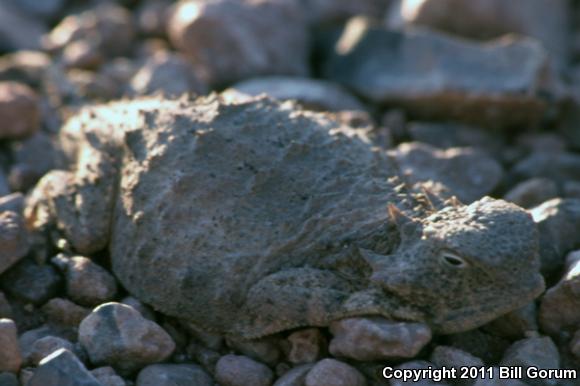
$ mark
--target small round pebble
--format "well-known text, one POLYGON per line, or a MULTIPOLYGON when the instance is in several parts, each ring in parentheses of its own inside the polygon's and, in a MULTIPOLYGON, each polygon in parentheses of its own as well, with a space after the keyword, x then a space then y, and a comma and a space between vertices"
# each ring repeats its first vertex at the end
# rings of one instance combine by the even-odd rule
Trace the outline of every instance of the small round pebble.
POLYGON ((367 384, 363 375, 355 368, 343 362, 333 359, 327 358, 316 363, 306 376, 304 386, 364 386, 367 384))
POLYGON ((0 372, 4 371, 9 372, 17 373, 22 363, 22 359, 18 341, 17 328, 13 320, 9 319, 0 319, 0 372))
POLYGON ((91 374, 104 386, 126 386, 126 382, 117 374, 113 368, 109 366, 104 366, 106 367, 101 367, 91 370, 91 374))
POLYGON ((131 372, 139 369, 147 365, 163 361, 171 355, 175 348, 175 344, 169 335, 157 324, 143 317, 140 313, 129 306, 119 303, 111 302, 99 306, 80 323, 79 330, 79 341, 88 354, 92 363, 96 365, 109 365, 121 372, 131 372))
POLYGON ((200 366, 191 364, 156 364, 144 368, 139 374, 136 382, 137 386, 189 386, 193 385, 198 386, 213 386, 214 383, 212 379, 200 366))
POLYGON ((46 317, 48 322, 54 325, 72 328, 78 328, 78 326, 81 322, 91 311, 90 309, 82 307, 67 299, 61 298, 52 298, 42 306, 41 310, 46 317))
POLYGON ((35 370, 33 376, 27 384, 27 386, 102 386, 93 375, 89 372, 81 361, 71 352, 65 349, 60 349, 45 358, 39 363, 39 367, 35 370))
POLYGON ((260 339, 252 340, 238 340, 228 339, 227 342, 228 346, 242 354, 256 360, 270 365, 274 365, 278 362, 280 355, 280 351, 278 347, 278 342, 273 336, 260 339))
POLYGON ((249 385, 256 386, 271 386, 274 378, 272 370, 265 365, 245 356, 229 354, 220 358, 216 365, 215 376, 218 383, 223 386, 245 386, 249 385))
POLYGON ((38 130, 40 125, 40 114, 38 97, 34 91, 26 85, 15 82, 0 82, 0 139, 21 139, 30 136, 38 130))

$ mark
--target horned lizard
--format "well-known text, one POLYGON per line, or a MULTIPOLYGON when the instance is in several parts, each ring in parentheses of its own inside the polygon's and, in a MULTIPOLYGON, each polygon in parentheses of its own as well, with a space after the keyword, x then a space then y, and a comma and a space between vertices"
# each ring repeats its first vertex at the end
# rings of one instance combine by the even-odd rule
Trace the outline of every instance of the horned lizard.
POLYGON ((193 100, 152 98, 118 102, 84 109, 64 126, 59 139, 67 161, 65 170, 52 171, 39 182, 28 203, 27 218, 36 228, 58 227, 78 253, 92 253, 108 246, 114 273, 129 292, 164 313, 188 320, 203 329, 239 338, 255 338, 302 326, 326 326, 334 320, 353 316, 376 315, 394 320, 426 322, 439 334, 471 329, 530 302, 545 289, 539 270, 537 230, 529 214, 515 205, 486 197, 467 206, 452 200, 444 201, 426 192, 421 194, 404 183, 394 160, 363 137, 354 135, 325 114, 303 111, 291 104, 277 102, 263 97, 241 102, 226 102, 218 95, 193 100))

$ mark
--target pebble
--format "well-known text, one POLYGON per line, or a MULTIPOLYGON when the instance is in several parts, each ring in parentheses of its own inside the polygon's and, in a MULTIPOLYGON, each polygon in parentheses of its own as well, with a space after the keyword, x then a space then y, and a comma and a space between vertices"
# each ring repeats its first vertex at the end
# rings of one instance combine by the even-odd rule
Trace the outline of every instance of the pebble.
POLYGON ((308 373, 312 368, 314 364, 303 364, 295 367, 285 373, 275 382, 273 386, 304 386, 305 379, 308 373))
POLYGON ((2 211, 0 208, 0 275, 10 268, 23 258, 28 252, 30 247, 28 234, 22 217, 19 213, 12 211, 2 211))
MULTIPOLYGON (((424 386, 444 386, 449 384, 442 382, 436 382, 428 378, 424 378, 416 381, 406 381, 399 379, 393 379, 389 382, 391 386, 415 385, 424 386)), ((432 363, 422 360, 415 360, 413 361, 407 362, 395 367, 395 369, 408 370, 422 370, 436 367, 432 363)))
POLYGON ((0 372, 4 371, 16 373, 18 372, 22 363, 22 358, 19 346, 18 340, 17 327, 13 320, 9 319, 0 319, 0 372))
POLYGON ((367 384, 363 375, 355 368, 345 363, 335 359, 327 358, 316 363, 306 376, 304 386, 364 386, 367 384))
POLYGON ((294 100, 299 102, 304 108, 312 110, 321 111, 365 110, 364 105, 355 97, 339 85, 329 81, 297 77, 281 76, 270 76, 246 80, 235 84, 229 89, 224 92, 224 97, 241 100, 253 96, 264 94, 279 100, 294 100))
POLYGON ((431 330, 427 325, 420 323, 393 322, 385 319, 367 317, 369 318, 351 318, 335 321, 329 326, 334 338, 330 341, 329 352, 335 357, 345 357, 361 361, 382 360, 396 358, 412 358, 431 340, 431 330))
POLYGON ((542 274, 549 280, 557 279, 564 265, 565 253, 573 249, 580 240, 580 236, 577 231, 580 227, 580 199, 563 199, 557 198, 545 202, 541 205, 533 208, 529 211, 538 227, 540 247, 540 257, 542 274))
POLYGON ((524 208, 532 208, 558 196, 558 188, 555 182, 548 178, 540 178, 531 178, 516 185, 504 195, 504 199, 514 203, 524 208))
POLYGON ((492 192, 502 179, 503 175, 502 167, 497 161, 481 151, 470 148, 452 148, 441 150, 423 143, 411 142, 402 144, 390 152, 396 157, 402 172, 407 175, 410 183, 433 181, 441 184, 454 194, 461 201, 468 204, 492 192))
POLYGON ((580 359, 580 329, 575 332, 575 333, 570 342, 569 348, 572 353, 576 358, 580 359))
POLYGON ((62 61, 65 67, 70 68, 76 68, 88 70, 97 70, 105 61, 103 55, 96 46, 96 42, 84 40, 78 40, 70 43, 63 48, 62 57, 62 61))
POLYGON ((404 108, 417 119, 450 120, 477 125, 501 128, 538 124, 546 106, 537 94, 540 81, 544 75, 548 60, 548 55, 539 43, 531 39, 513 37, 481 44, 428 30, 415 30, 395 31, 372 25, 364 19, 357 18, 350 21, 339 40, 334 54, 325 66, 325 76, 346 86, 375 103, 404 108))
POLYGON ((125 380, 118 375, 112 367, 105 366, 107 367, 101 367, 91 370, 91 374, 104 386, 126 386, 125 380))
MULTIPOLYGON (((556 346, 550 337, 535 337, 518 341, 511 345, 506 351, 500 363, 501 366, 519 366, 525 369, 531 367, 535 367, 539 369, 560 369, 560 355, 556 346)), ((524 370, 524 380, 531 385, 536 385, 540 386, 547 385, 556 385, 555 379, 550 380, 534 379, 527 378, 524 370)))
POLYGON ((37 366, 43 359, 59 349, 65 349, 74 352, 74 345, 69 341, 65 339, 55 336, 45 336, 35 341, 32 345, 25 360, 26 364, 30 364, 37 366))
POLYGON ((41 361, 38 368, 34 372, 34 374, 26 386, 103 386, 97 380, 86 368, 80 360, 71 352, 65 349, 61 349, 56 351, 41 361))
POLYGON ((316 361, 320 358, 323 349, 326 345, 326 340, 319 329, 315 328, 308 328, 292 332, 287 338, 289 345, 288 353, 287 353, 286 358, 289 362, 295 365, 297 364, 312 363, 316 361))
POLYGON ((10 81, 0 82, 0 139, 20 139, 25 138, 35 133, 40 127, 40 118, 39 100, 37 94, 31 88, 24 84, 10 81))
POLYGON ((61 286, 62 279, 58 272, 51 265, 45 264, 38 264, 29 259, 25 259, 17 264, 3 275, 1 285, 5 292, 24 302, 39 305, 45 302, 49 299, 55 296, 61 286))
POLYGON ((580 261, 575 261, 568 270, 560 281, 554 286, 548 289, 542 298, 539 310, 539 323, 543 331, 549 334, 557 334, 563 331, 568 330, 575 331, 580 324, 580 298, 578 295, 580 292, 580 261))
POLYGON ((470 38, 481 39, 495 38, 510 33, 514 33, 531 36, 540 40, 546 47, 562 61, 568 56, 569 32, 568 18, 569 10, 568 2, 564 0, 472 0, 468 1, 456 0, 402 0, 390 16, 394 27, 399 19, 405 26, 409 24, 433 28, 470 38))
POLYGON ((138 95, 147 95, 160 92, 167 96, 177 96, 185 93, 206 94, 208 87, 199 78, 193 70, 191 64, 180 54, 175 54, 164 52, 160 52, 147 59, 143 65, 136 73, 130 81, 130 87, 133 92, 138 95))
POLYGON ((139 369, 147 365, 163 361, 171 355, 175 348, 175 344, 167 333, 157 324, 143 317, 140 313, 129 306, 123 304, 111 302, 100 305, 82 321, 79 327, 79 341, 88 354, 92 363, 96 365, 109 365, 121 372, 131 372, 139 369))
POLYGON ((220 353, 194 341, 191 341, 186 348, 186 352, 189 357, 197 363, 198 363, 207 371, 213 374, 215 371, 216 365, 221 357, 220 353))
POLYGON ((87 257, 79 256, 68 257, 60 253, 52 261, 64 270, 67 294, 71 300, 83 306, 91 307, 113 300, 118 290, 115 278, 106 270, 87 257))
POLYGON ((280 357, 280 350, 278 346, 278 340, 272 336, 260 339, 252 340, 241 340, 227 339, 228 346, 238 352, 246 356, 261 362, 271 365, 275 365, 278 361, 280 357))
MULTIPOLYGON (((438 368, 444 367, 457 369, 457 373, 461 374, 460 367, 481 367, 485 365, 481 359, 470 354, 458 348, 447 346, 436 346, 430 357, 430 361, 438 368)), ((455 384, 462 386, 472 385, 475 381, 468 379, 455 379, 455 384)))
POLYGON ((188 386, 192 385, 199 386, 213 386, 214 383, 212 379, 200 366, 192 364, 158 364, 148 366, 139 372, 136 382, 136 386, 188 386))
POLYGON ((274 378, 273 371, 265 365, 245 356, 229 354, 220 358, 216 365, 215 374, 216 381, 222 386, 244 386, 248 385, 259 386, 271 386, 274 378))
POLYGON ((267 0, 258 2, 246 0, 202 0, 200 1, 185 1, 178 4, 173 12, 168 24, 168 34, 173 45, 190 58, 197 73, 213 88, 233 83, 247 78, 265 75, 290 75, 303 76, 308 74, 309 41, 305 20, 298 5, 293 3, 267 0))
POLYGON ((41 311, 45 315, 47 322, 56 326, 66 327, 70 328, 77 329, 82 320, 91 312, 91 310, 80 306, 67 299, 61 298, 52 298, 42 306, 41 311))

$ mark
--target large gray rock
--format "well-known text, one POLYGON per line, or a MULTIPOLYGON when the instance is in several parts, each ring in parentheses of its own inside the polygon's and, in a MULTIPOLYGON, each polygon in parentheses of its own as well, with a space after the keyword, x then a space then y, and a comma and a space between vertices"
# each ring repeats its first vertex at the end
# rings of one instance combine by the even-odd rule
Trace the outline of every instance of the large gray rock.
POLYGON ((92 363, 96 365, 109 365, 122 372, 129 372, 137 370, 147 365, 163 361, 171 355, 175 348, 175 344, 169 335, 157 324, 141 316, 138 312, 129 306, 114 302, 104 304, 98 307, 82 321, 79 327, 79 341, 88 354, 92 363))
POLYGON ((185 1, 178 4, 171 17, 168 26, 170 40, 180 50, 189 56, 197 73, 212 86, 218 86, 261 75, 306 75, 308 71, 308 40, 306 22, 298 6, 289 2, 236 0, 200 1, 185 1))
POLYGON ((333 322, 329 328, 334 337, 330 343, 329 350, 331 354, 337 357, 345 357, 362 361, 381 360, 397 358, 412 358, 431 340, 431 330, 427 325, 420 323, 401 323, 393 322, 380 318, 350 318, 333 322))
POLYGON ((102 386, 90 372, 85 367, 81 361, 71 352, 65 349, 61 349, 56 351, 41 361, 38 368, 34 372, 34 374, 26 386, 102 386))
POLYGON ((12 211, 2 211, 0 208, 0 275, 26 255, 29 249, 29 242, 28 233, 21 215, 12 211))
POLYGON ((399 0, 390 15, 390 21, 394 26, 401 25, 422 25, 471 38, 486 39, 497 37, 509 33, 516 33, 531 36, 540 40, 546 48, 562 60, 566 59, 568 52, 570 21, 570 15, 569 2, 565 0, 408 0, 399 0))
POLYGON ((514 38, 498 40, 484 45, 455 38, 432 31, 411 31, 399 32, 371 26, 363 19, 354 19, 348 25, 338 43, 334 54, 326 65, 326 76, 345 85, 374 102, 394 107, 404 107, 412 116, 429 119, 454 119, 475 124, 498 127, 517 126, 536 123, 543 113, 544 104, 537 94, 549 85, 543 83, 544 75, 549 67, 548 55, 540 44, 530 39, 514 38))

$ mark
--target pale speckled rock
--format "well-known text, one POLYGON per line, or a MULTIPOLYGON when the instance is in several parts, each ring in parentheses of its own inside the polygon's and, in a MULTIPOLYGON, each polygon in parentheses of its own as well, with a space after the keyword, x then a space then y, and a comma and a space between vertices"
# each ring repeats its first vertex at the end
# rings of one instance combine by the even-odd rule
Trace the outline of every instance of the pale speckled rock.
POLYGON ((292 364, 297 364, 312 363, 319 359, 322 353, 323 347, 326 346, 326 340, 319 329, 315 328, 309 328, 296 331, 290 334, 287 338, 289 344, 288 351, 285 358, 292 364))
POLYGON ((253 96, 264 94, 276 99, 283 100, 296 100, 303 106, 308 109, 324 111, 357 110, 365 110, 364 105, 355 97, 340 86, 329 81, 315 79, 296 77, 271 76, 251 79, 237 83, 223 93, 225 98, 240 99, 247 98, 246 95, 253 96))
POLYGON ((40 127, 40 113, 38 96, 31 88, 23 84, 15 82, 0 82, 0 139, 21 139, 29 136, 35 133, 40 127))
POLYGON ((419 323, 392 322, 381 318, 350 318, 333 322, 330 327, 333 338, 330 343, 329 350, 332 355, 339 357, 345 357, 361 361, 382 360, 396 358, 412 358, 431 340, 431 330, 427 325, 419 323))
MULTIPOLYGON (((140 371, 136 381, 136 386, 188 386, 192 385, 199 386, 214 386, 214 383, 212 379, 200 366, 191 364, 158 364, 148 366, 140 371)), ((259 386, 259 384, 254 385, 259 386)), ((250 385, 251 383, 246 384, 250 385)))
POLYGON ((60 349, 65 349, 71 352, 74 352, 74 345, 69 341, 65 339, 55 336, 45 336, 35 341, 32 345, 29 352, 27 352, 27 357, 25 358, 25 362, 34 366, 38 366, 39 363, 46 357, 56 351, 60 349))
POLYGON ((538 177, 529 179, 518 184, 512 188, 504 195, 504 199, 525 208, 532 208, 558 196, 558 188, 555 182, 551 179, 538 177))
POLYGON ((374 102, 406 109, 411 115, 421 119, 457 120, 467 123, 495 127, 509 127, 530 124, 538 124, 546 105, 539 97, 539 92, 552 86, 542 81, 548 64, 548 55, 542 46, 532 39, 508 38, 483 45, 427 30, 392 31, 379 27, 372 27, 365 20, 355 19, 349 23, 338 43, 335 53, 326 65, 325 75, 330 79, 341 83, 374 102))
MULTIPOLYGON (((445 381, 436 382, 428 378, 420 378, 419 380, 415 381, 397 379, 393 379, 390 381, 390 385, 393 386, 416 385, 421 386, 449 386, 445 381)), ((421 370, 435 367, 432 363, 422 360, 413 360, 415 361, 406 362, 395 367, 395 369, 410 370, 421 370)))
POLYGON ((63 47, 62 58, 63 65, 68 68, 77 68, 87 70, 97 70, 102 65, 105 60, 105 58, 99 50, 95 41, 79 40, 70 43, 63 47))
POLYGON ((227 84, 251 77, 266 75, 294 75, 303 76, 308 74, 308 39, 306 23, 298 6, 290 2, 235 0, 225 0, 213 1, 203 0, 201 1, 185 1, 178 4, 173 12, 168 25, 168 34, 173 45, 190 57, 197 73, 213 87, 227 84))
POLYGON ((112 367, 102 367, 91 370, 91 374, 104 386, 126 386, 125 380, 118 375, 112 367))
MULTIPOLYGON (((444 367, 457 369, 457 374, 462 374, 460 369, 462 366, 483 367, 484 363, 481 359, 470 354, 462 350, 448 346, 438 346, 431 352, 430 361, 439 368, 444 367)), ((471 379, 459 379, 459 376, 454 380, 456 385, 472 385, 475 381, 471 379)))
POLYGON ((66 288, 67 294, 70 299, 81 306, 93 307, 113 300, 117 292, 117 286, 115 278, 106 270, 87 257, 79 256, 68 256, 61 254, 51 260, 64 271, 66 288))
POLYGON ((575 331, 580 322, 580 298, 578 295, 580 292, 580 261, 576 261, 570 266, 562 279, 554 286, 548 289, 541 300, 539 311, 539 323, 543 331, 549 334, 557 334, 562 331, 567 330, 575 331))
POLYGON ((162 361, 168 358, 173 352, 175 345, 170 336, 157 324, 142 317, 139 312, 126 305, 118 303, 106 303, 94 309, 81 323, 79 327, 79 341, 87 353, 92 363, 96 365, 109 365, 122 372, 128 372, 137 370, 147 365, 162 361))
POLYGON ((86 368, 80 360, 71 352, 65 349, 61 349, 56 351, 41 361, 35 371, 27 386, 102 386, 90 372, 86 368))
POLYGON ((366 386, 367 383, 363 375, 355 368, 345 363, 335 359, 327 358, 316 363, 308 373, 303 386, 366 386))
POLYGON ((130 88, 132 92, 138 95, 149 95, 158 92, 162 92, 168 96, 172 96, 188 93, 205 94, 208 90, 207 86, 199 78, 194 71, 191 64, 181 55, 176 53, 160 52, 148 58, 143 65, 135 74, 130 82, 130 88))
POLYGON ((229 354, 220 358, 216 365, 215 374, 216 381, 223 386, 244 386, 248 385, 263 386, 271 386, 275 375, 266 365, 255 361, 248 357, 237 355, 229 354))
POLYGON ((0 275, 24 257, 29 252, 29 237, 21 214, 11 211, 2 211, 0 208, 0 275))
POLYGON ((0 319, 0 372, 4 371, 16 373, 18 372, 22 363, 22 358, 18 342, 17 328, 13 320, 9 319, 0 319))
POLYGON ((90 314, 91 310, 87 308, 78 305, 67 299, 61 298, 52 298, 42 306, 41 311, 45 316, 48 323, 59 326, 76 329, 84 318, 90 314))
POLYGON ((554 54, 562 61, 566 60, 568 53, 569 35, 569 6, 566 0, 515 0, 510 1, 496 0, 402 0, 394 8, 390 16, 392 25, 396 25, 398 20, 406 24, 425 26, 471 38, 482 39, 487 39, 500 36, 509 33, 515 33, 532 36, 538 39, 554 54))
POLYGON ((273 386, 304 386, 306 377, 308 373, 314 365, 312 364, 303 364, 295 367, 285 373, 279 378, 276 381, 273 386))
POLYGON ((443 150, 418 142, 402 143, 390 153, 396 157, 402 173, 406 175, 409 182, 414 183, 425 181, 432 181, 439 182, 463 202, 470 203, 491 192, 502 179, 503 173, 501 165, 494 159, 482 152, 471 148, 451 148, 443 150))
POLYGON ((38 264, 30 259, 24 259, 18 263, 3 275, 0 285, 7 293, 24 302, 39 305, 56 295, 62 283, 62 278, 54 267, 48 264, 38 264))
MULTIPOLYGON (((501 366, 520 366, 525 369, 533 366, 539 369, 560 369, 560 355, 556 346, 550 337, 536 337, 521 340, 516 342, 507 349, 500 363, 501 366)), ((549 385, 557 385, 557 379, 534 379, 526 377, 524 372, 524 380, 527 384, 540 386, 549 385)))

